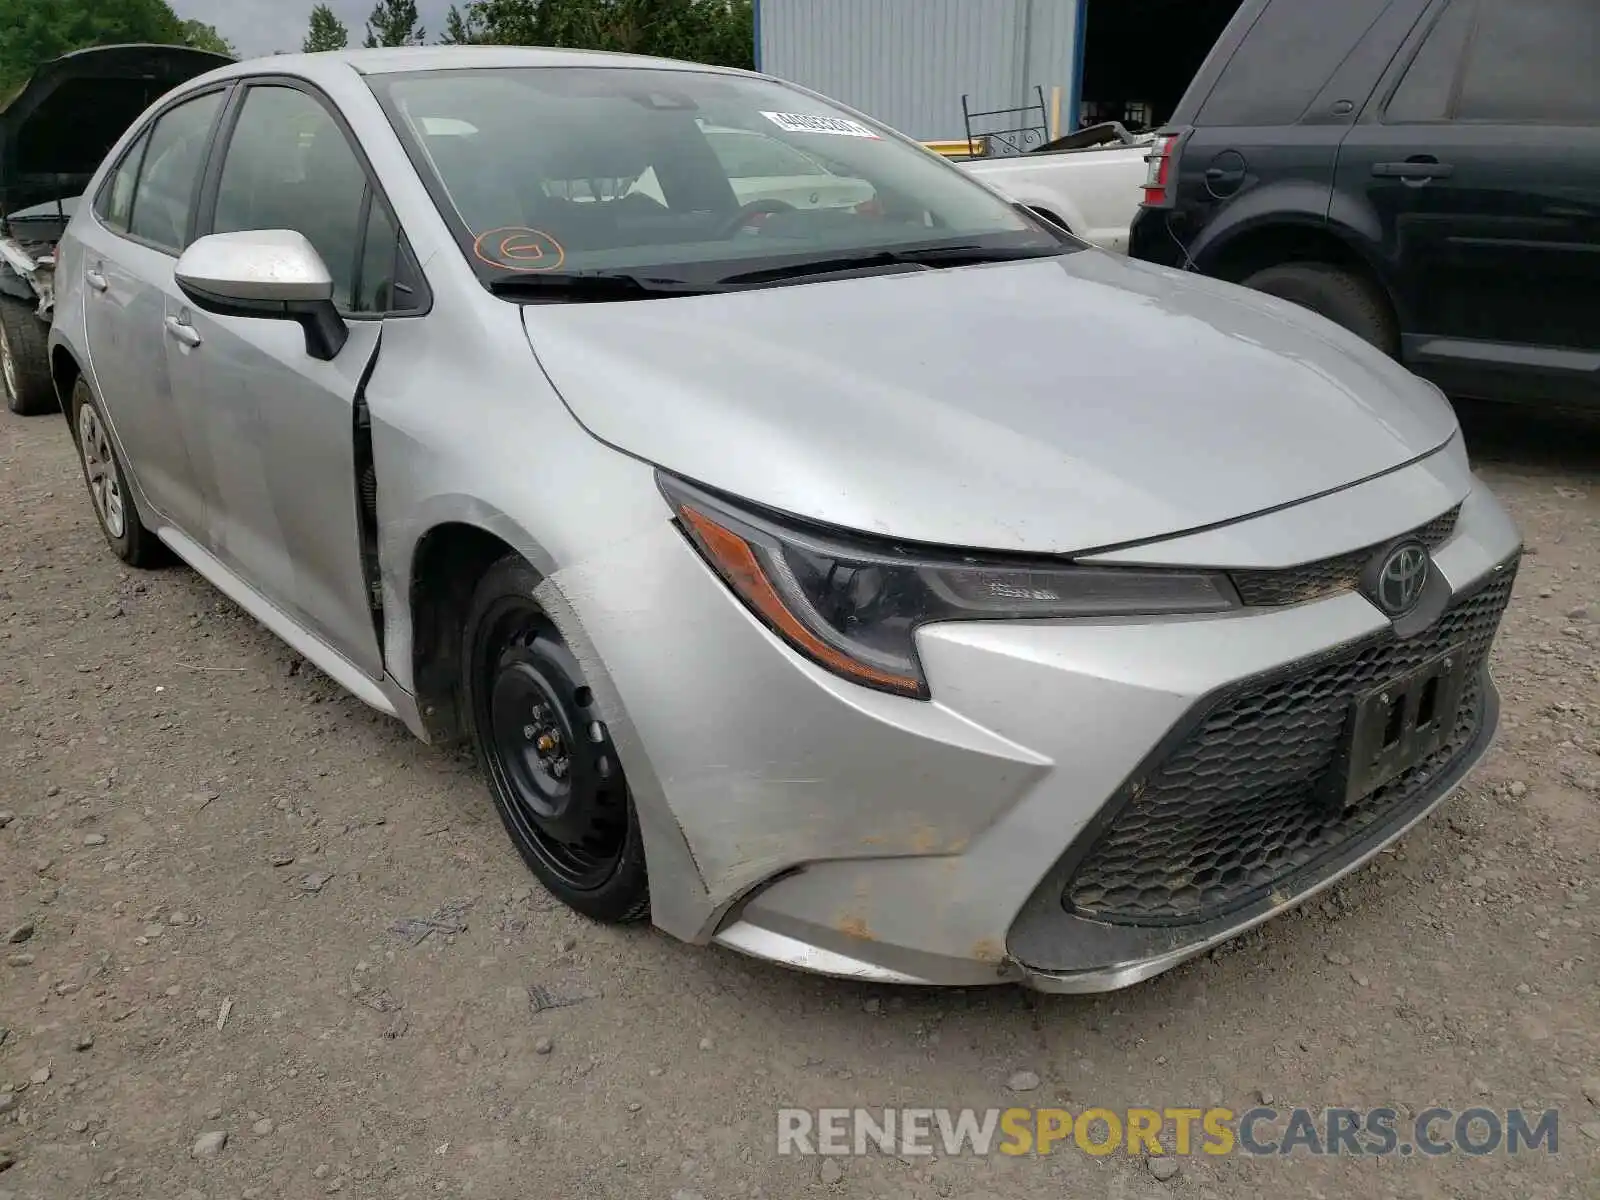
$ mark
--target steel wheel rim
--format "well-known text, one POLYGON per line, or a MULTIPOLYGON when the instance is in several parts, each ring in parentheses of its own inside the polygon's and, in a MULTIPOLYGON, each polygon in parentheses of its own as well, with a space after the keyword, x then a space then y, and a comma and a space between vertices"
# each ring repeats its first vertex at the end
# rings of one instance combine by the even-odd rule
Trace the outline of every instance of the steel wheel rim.
POLYGON ((594 891, 615 876, 625 853, 628 834, 627 789, 609 734, 591 711, 592 697, 568 651, 555 640, 547 618, 530 602, 511 597, 486 616, 476 655, 480 686, 474 699, 476 720, 489 770, 510 823, 544 868, 573 890, 594 891))
POLYGON ((85 403, 80 409, 78 421, 79 445, 86 478, 97 513, 108 535, 115 540, 123 537, 126 527, 125 504, 108 436, 93 406, 85 403))
POLYGON ((19 395, 19 385, 16 366, 8 332, 0 322, 0 374, 3 378, 7 396, 14 401, 19 395))

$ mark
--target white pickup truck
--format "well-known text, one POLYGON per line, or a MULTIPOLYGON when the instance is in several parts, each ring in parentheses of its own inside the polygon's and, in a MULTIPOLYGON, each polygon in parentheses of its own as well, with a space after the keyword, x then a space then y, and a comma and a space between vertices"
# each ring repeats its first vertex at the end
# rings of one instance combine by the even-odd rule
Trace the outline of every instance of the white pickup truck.
POLYGON ((956 164, 1015 201, 1035 211, 1096 246, 1119 253, 1127 253, 1130 225, 1138 209, 1148 168, 1146 158, 1154 135, 1131 136, 1117 123, 1107 123, 1058 140, 1030 153, 959 160, 956 164))

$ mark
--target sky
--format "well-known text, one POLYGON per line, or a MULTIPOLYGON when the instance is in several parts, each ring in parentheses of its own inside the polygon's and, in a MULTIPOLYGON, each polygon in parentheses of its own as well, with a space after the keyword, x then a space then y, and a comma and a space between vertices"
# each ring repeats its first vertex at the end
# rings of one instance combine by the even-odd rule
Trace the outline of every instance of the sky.
MULTIPOLYGON (((197 19, 213 26, 246 57, 268 54, 277 51, 299 51, 309 25, 309 16, 316 0, 170 0, 175 11, 184 19, 197 19)), ((366 18, 373 8, 374 0, 326 0, 349 29, 351 46, 359 46, 364 36, 366 18)), ((429 41, 436 41, 442 31, 450 0, 418 0, 419 17, 429 41)))

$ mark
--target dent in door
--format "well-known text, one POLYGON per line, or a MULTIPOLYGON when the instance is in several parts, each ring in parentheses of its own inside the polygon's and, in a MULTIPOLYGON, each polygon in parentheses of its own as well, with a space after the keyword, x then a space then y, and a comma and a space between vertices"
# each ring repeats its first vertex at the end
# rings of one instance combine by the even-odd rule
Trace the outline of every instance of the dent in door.
POLYGON ((174 343, 174 376, 192 411, 203 415, 215 487, 212 537, 218 557, 264 596, 374 679, 383 673, 363 566, 355 462, 355 408, 357 395, 378 348, 380 322, 350 322, 348 343, 332 361, 319 361, 306 354, 304 333, 296 323, 221 317, 190 309, 186 314, 203 341, 193 352, 174 343))

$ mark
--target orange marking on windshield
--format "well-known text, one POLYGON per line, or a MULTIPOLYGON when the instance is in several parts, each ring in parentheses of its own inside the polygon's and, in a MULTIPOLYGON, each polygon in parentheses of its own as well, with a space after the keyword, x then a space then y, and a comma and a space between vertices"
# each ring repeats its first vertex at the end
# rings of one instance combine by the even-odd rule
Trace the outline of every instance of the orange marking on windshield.
POLYGON ((533 273, 558 270, 565 261, 565 250, 554 237, 543 231, 527 227, 503 227, 484 232, 474 240, 474 256, 489 266, 502 270, 533 273))

